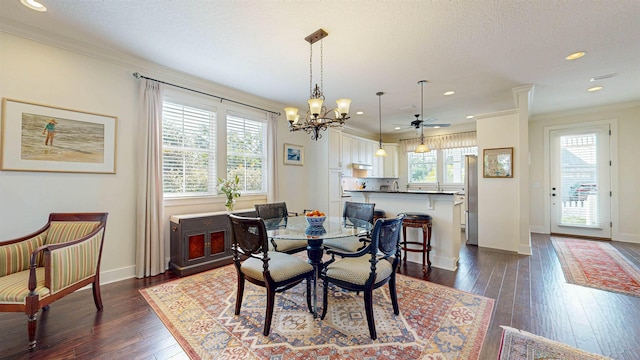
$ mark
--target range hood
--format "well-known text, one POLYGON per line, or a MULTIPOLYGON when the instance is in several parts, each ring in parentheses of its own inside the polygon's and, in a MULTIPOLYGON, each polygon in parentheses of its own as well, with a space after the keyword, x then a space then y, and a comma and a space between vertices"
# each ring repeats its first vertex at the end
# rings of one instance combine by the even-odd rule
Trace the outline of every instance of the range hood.
POLYGON ((353 169, 358 170, 371 170, 373 169, 372 165, 365 164, 353 163, 352 166, 353 169))

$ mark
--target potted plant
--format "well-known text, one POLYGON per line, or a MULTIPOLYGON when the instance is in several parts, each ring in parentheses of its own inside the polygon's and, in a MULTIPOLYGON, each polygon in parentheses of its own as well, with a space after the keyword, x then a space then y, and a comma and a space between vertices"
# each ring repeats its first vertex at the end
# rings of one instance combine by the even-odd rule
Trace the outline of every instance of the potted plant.
POLYGON ((237 174, 234 179, 226 179, 218 178, 218 185, 220 190, 225 194, 226 198, 225 207, 228 212, 232 211, 235 203, 235 198, 240 197, 240 180, 237 174))

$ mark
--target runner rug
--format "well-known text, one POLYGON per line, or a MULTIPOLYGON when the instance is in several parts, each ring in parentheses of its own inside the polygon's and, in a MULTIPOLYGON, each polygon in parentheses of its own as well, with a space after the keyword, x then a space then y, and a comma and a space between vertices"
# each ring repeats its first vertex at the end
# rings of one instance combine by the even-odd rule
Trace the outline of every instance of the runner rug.
POLYGON ((329 296, 328 312, 323 322, 313 318, 307 309, 304 283, 277 295, 270 336, 262 336, 266 302, 265 289, 246 282, 244 298, 240 315, 234 315, 236 291, 236 275, 234 266, 230 265, 140 290, 144 297, 186 352, 191 359, 390 359, 478 359, 490 321, 494 300, 402 275, 397 275, 397 290, 401 315, 394 316, 387 285, 374 291, 374 314, 378 338, 371 341, 367 325, 362 294, 347 292, 332 287, 329 296))
POLYGON ((544 359, 581 360, 612 360, 608 357, 589 353, 555 341, 520 330, 505 326, 501 326, 503 330, 502 340, 498 360, 540 360, 544 359))
POLYGON ((551 238, 552 242, 555 249, 567 282, 579 285, 591 287, 603 290, 621 293, 640 297, 640 269, 631 262, 609 243, 600 241, 559 238, 551 238))

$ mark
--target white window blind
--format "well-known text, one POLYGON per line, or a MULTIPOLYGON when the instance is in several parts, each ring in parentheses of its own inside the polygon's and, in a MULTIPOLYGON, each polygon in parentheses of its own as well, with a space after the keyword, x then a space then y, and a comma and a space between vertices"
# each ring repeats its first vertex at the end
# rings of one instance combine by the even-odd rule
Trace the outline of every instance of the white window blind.
POLYGON ((190 195, 217 194, 216 185, 217 181, 215 163, 215 136, 216 116, 215 109, 203 107, 193 107, 166 100, 163 103, 162 126, 163 147, 162 151, 163 169, 163 187, 165 195, 171 196, 190 195))
POLYGON ((242 192, 247 193, 265 193, 267 190, 267 162, 266 158, 267 152, 266 146, 267 142, 267 137, 266 120, 262 120, 250 119, 245 115, 230 112, 227 116, 227 176, 232 179, 238 174, 242 188, 242 192))

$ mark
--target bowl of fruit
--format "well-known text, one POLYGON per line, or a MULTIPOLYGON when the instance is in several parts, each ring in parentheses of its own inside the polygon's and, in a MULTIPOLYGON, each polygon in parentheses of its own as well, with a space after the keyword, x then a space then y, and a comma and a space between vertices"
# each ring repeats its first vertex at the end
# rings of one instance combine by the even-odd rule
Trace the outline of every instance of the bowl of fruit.
POLYGON ((325 213, 322 212, 318 210, 315 210, 308 212, 305 214, 305 218, 309 226, 314 227, 321 227, 326 219, 325 213))

